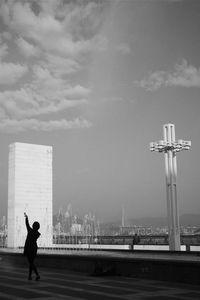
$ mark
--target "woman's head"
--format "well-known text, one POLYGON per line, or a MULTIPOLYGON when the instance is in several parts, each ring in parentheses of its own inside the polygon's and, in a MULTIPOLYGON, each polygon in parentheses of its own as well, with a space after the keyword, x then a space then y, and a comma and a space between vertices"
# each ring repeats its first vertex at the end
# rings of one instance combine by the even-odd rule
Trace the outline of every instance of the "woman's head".
POLYGON ((40 227, 40 226, 39 222, 35 221, 37 222, 34 222, 32 226, 34 230, 38 230, 40 227))

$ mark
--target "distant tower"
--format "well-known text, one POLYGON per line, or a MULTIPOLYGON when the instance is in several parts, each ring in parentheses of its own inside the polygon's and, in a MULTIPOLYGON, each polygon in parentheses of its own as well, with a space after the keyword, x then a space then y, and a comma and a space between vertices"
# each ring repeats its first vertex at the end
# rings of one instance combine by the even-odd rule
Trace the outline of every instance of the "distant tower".
POLYGON ((69 225, 71 228, 72 224, 72 216, 73 218, 72 211, 72 206, 70 202, 67 207, 67 210, 69 214, 69 225))
POLYGON ((5 228, 6 224, 6 218, 7 217, 3 216, 2 223, 2 227, 5 228))
POLYGON ((122 222, 121 226, 124 227, 125 225, 125 213, 124 206, 122 206, 122 222))
POLYGON ((40 222, 40 230, 41 236, 38 240, 38 245, 41 247, 47 247, 52 245, 52 147, 40 145, 21 143, 14 143, 9 146, 9 163, 8 186, 8 247, 19 247, 24 245, 27 232, 25 227, 24 212, 26 212, 29 218, 30 226, 35 221, 40 222))

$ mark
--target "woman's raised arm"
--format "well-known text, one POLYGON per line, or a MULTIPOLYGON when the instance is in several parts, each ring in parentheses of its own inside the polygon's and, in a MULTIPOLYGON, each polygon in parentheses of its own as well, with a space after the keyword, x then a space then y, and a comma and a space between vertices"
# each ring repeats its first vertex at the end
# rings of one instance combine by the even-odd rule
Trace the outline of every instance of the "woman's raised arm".
POLYGON ((24 212, 25 222, 27 230, 29 231, 31 228, 29 224, 29 222, 27 214, 24 212))

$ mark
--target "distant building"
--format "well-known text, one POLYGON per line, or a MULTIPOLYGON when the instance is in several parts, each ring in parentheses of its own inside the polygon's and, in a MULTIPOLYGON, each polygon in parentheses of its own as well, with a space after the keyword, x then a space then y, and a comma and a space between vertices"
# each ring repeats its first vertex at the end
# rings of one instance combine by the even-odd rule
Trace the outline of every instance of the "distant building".
POLYGON ((71 227, 71 235, 78 235, 82 234, 82 225, 77 223, 73 223, 71 227))

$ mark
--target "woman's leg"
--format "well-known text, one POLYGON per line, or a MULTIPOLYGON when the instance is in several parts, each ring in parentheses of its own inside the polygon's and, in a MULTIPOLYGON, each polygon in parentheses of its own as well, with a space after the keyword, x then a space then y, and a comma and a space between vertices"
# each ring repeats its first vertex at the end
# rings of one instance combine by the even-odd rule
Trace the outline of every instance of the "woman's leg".
POLYGON ((32 259, 31 266, 32 270, 35 272, 36 276, 36 280, 39 280, 40 278, 37 268, 34 262, 35 258, 35 255, 32 259))
POLYGON ((29 265, 29 274, 28 279, 31 280, 32 278, 32 269, 33 271, 32 266, 32 258, 28 256, 27 257, 29 265))
POLYGON ((32 269, 35 273, 37 277, 39 275, 36 267, 34 263, 34 260, 32 263, 32 269))
POLYGON ((34 261, 35 257, 30 256, 28 257, 29 267, 29 278, 31 278, 32 272, 33 270, 35 273, 37 277, 39 275, 36 267, 34 263, 34 261))

